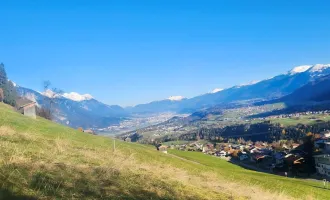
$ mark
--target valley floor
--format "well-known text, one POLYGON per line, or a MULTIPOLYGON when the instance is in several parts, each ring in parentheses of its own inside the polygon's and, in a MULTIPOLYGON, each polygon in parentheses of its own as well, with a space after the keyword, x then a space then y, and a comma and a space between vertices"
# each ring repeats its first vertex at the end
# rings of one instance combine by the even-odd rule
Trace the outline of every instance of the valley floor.
POLYGON ((104 137, 86 134, 39 118, 35 120, 24 117, 7 106, 0 103, 0 199, 189 199, 193 200, 200 199, 312 199, 330 199, 330 190, 325 190, 316 182, 304 180, 286 178, 247 170, 222 160, 198 153, 191 152, 171 151, 167 155, 156 151, 154 147, 139 144, 123 142, 104 137))

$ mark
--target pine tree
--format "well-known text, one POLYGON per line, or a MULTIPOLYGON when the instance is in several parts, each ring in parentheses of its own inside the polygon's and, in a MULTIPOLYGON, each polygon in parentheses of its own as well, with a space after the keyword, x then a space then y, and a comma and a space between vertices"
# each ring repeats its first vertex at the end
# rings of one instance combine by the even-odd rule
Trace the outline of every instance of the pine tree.
POLYGON ((11 105, 14 106, 16 105, 16 100, 17 92, 15 87, 11 81, 8 81, 8 78, 5 69, 3 62, 2 64, 1 62, 0 67, 0 87, 3 91, 3 95, 4 97, 3 102, 11 105))
POLYGON ((7 81, 7 84, 5 85, 4 102, 13 106, 16 106, 16 101, 17 93, 16 89, 14 85, 11 81, 7 81))
POLYGON ((3 87, 7 84, 8 80, 7 75, 5 70, 4 65, 2 62, 0 65, 0 88, 5 88, 3 87))

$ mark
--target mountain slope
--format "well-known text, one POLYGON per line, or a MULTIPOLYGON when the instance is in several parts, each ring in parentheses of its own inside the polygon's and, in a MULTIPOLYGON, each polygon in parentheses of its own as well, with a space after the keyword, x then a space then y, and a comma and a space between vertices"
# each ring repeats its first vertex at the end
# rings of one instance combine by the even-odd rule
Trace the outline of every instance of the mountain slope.
POLYGON ((246 170, 222 160, 199 153, 169 151, 177 156, 163 154, 151 147, 138 144, 116 141, 116 149, 113 148, 113 139, 90 135, 51 122, 40 118, 34 120, 13 111, 10 107, 0 103, 0 145, 1 149, 0 156, 0 199, 151 199, 276 199, 329 199, 330 192, 319 187, 321 183, 296 179, 290 179, 283 177, 246 170))
POLYGON ((296 67, 288 72, 289 73, 279 75, 272 78, 261 81, 253 84, 241 86, 237 86, 227 89, 221 91, 213 94, 208 94, 193 98, 189 100, 192 105, 197 105, 199 107, 214 105, 220 103, 236 101, 254 99, 273 99, 278 98, 291 93, 311 81, 316 80, 324 75, 330 74, 330 65, 322 65, 318 64, 311 66, 300 66, 296 67))
POLYGON ((186 99, 179 100, 177 101, 166 99, 167 100, 155 101, 144 104, 140 104, 133 107, 126 108, 127 111, 134 113, 141 113, 139 114, 146 113, 152 113, 171 112, 175 112, 179 110, 180 110, 180 106, 186 102, 186 99))
MULTIPOLYGON (((55 114, 55 120, 60 123, 68 125, 75 128, 77 127, 90 128, 102 128, 107 127, 114 124, 118 124, 123 117, 127 117, 129 114, 124 109, 119 106, 110 106, 100 102, 92 98, 84 100, 77 101, 67 98, 63 97, 59 97, 56 101, 56 105, 57 111, 55 114)), ((40 93, 30 89, 22 87, 17 86, 17 90, 20 95, 37 102, 40 106, 45 104, 44 100, 50 97, 45 96, 40 93)))
POLYGON ((321 77, 316 80, 312 81, 300 88, 295 91, 289 95, 285 96, 277 101, 281 101, 293 104, 303 103, 309 101, 318 101, 316 102, 329 101, 330 99, 330 75, 326 75, 326 76, 321 77))
POLYGON ((160 101, 142 105, 138 105, 132 108, 133 111, 138 112, 149 112, 172 111, 178 112, 185 111, 193 112, 200 109, 210 107, 218 104, 236 101, 254 100, 255 101, 274 99, 287 95, 311 81, 316 80, 322 76, 330 74, 330 64, 317 64, 315 65, 307 65, 295 67, 287 73, 276 76, 275 77, 250 84, 231 87, 214 93, 210 93, 176 102, 160 101))

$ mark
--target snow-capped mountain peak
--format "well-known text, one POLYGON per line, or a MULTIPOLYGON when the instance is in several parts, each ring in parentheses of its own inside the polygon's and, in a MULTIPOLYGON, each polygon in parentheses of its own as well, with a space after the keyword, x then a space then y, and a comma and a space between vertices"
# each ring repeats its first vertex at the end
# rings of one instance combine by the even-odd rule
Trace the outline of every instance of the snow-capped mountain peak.
POLYGON ((68 99, 70 99, 74 101, 79 101, 90 100, 94 98, 89 94, 82 94, 81 96, 81 94, 74 92, 70 92, 72 93, 66 93, 62 94, 62 96, 68 99))
POLYGON ((49 89, 47 89, 47 90, 43 92, 38 92, 45 96, 51 98, 57 98, 62 97, 75 101, 80 102, 78 101, 90 100, 94 98, 89 94, 82 94, 82 95, 78 93, 74 92, 66 93, 64 93, 60 95, 57 94, 53 91, 49 89))
POLYGON ((167 99, 173 101, 180 101, 185 98, 182 96, 171 96, 167 99))
POLYGON ((325 69, 329 68, 330 66, 330 64, 317 64, 313 65, 309 71, 312 72, 320 72, 324 70, 325 69))
POLYGON ((303 65, 295 67, 287 73, 290 75, 294 75, 299 73, 308 72, 306 71, 313 73, 321 72, 325 69, 330 68, 330 64, 317 64, 313 65, 303 65))
POLYGON ((303 65, 295 67, 293 69, 289 71, 289 74, 292 75, 304 72, 308 70, 313 66, 311 65, 303 65))

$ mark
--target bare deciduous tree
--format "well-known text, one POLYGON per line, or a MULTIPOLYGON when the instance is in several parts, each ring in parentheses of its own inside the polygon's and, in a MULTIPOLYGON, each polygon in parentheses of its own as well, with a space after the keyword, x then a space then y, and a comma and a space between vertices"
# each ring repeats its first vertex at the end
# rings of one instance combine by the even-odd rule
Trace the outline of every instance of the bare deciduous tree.
POLYGON ((58 102, 59 96, 60 98, 63 93, 63 91, 57 88, 51 88, 51 82, 49 81, 44 81, 43 86, 43 96, 44 94, 43 104, 42 108, 39 109, 39 114, 40 116, 50 120, 53 119, 56 109, 58 102))

